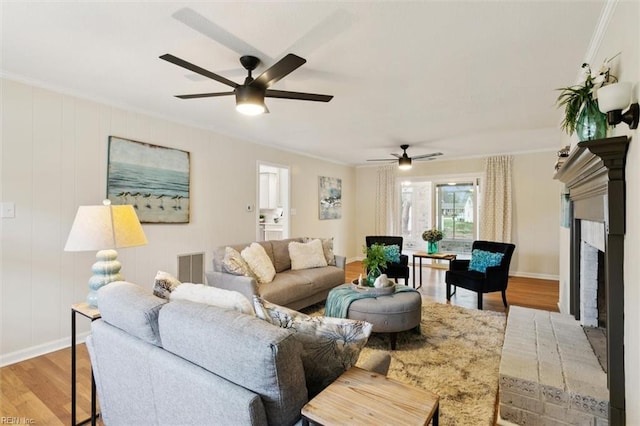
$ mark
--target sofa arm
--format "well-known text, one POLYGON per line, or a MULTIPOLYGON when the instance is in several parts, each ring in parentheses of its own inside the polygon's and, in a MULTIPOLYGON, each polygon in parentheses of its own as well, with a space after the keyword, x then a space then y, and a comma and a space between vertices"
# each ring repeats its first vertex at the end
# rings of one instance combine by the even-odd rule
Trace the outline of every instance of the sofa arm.
POLYGON ((335 256, 336 267, 340 268, 344 270, 345 269, 346 261, 346 256, 336 255, 335 256))
POLYGON ((391 357, 389 352, 375 352, 365 361, 358 366, 366 370, 380 374, 386 376, 390 365, 391 357))
POLYGON ((258 289, 258 285, 255 279, 251 277, 244 276, 215 271, 207 271, 206 273, 207 285, 227 290, 236 291, 244 295, 248 299, 251 304, 253 304, 253 295, 259 295, 258 289))

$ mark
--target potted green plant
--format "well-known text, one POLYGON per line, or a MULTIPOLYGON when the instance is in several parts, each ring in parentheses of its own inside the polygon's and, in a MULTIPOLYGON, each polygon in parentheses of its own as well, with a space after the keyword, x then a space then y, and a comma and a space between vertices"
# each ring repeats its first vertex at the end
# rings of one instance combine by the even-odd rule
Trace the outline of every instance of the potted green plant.
POLYGON ((363 245, 363 252, 366 256, 363 260, 363 265, 367 273, 367 279, 363 283, 371 287, 372 287, 376 278, 381 275, 381 268, 386 268, 387 264, 385 255, 384 244, 375 243, 368 247, 363 245))
POLYGON ((606 137, 607 125, 606 115, 599 111, 597 99, 597 90, 604 85, 617 82, 617 77, 611 73, 610 66, 611 60, 620 54, 619 53, 611 58, 605 60, 601 68, 595 74, 588 63, 582 63, 583 82, 575 85, 556 89, 561 92, 556 101, 558 108, 564 108, 564 117, 560 128, 570 135, 576 132, 580 140, 586 140, 597 139, 606 137))
POLYGON ((438 253, 438 241, 443 240, 443 233, 439 230, 434 228, 429 230, 424 231, 422 235, 422 239, 427 242, 427 253, 429 254, 438 253))

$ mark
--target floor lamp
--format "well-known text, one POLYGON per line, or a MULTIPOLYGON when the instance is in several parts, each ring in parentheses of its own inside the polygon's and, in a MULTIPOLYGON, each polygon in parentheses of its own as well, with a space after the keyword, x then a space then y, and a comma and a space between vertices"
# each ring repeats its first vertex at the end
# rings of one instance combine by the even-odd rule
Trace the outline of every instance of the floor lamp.
POLYGON ((87 302, 90 306, 97 307, 97 289, 111 282, 124 279, 120 273, 121 265, 117 258, 116 248, 121 248, 147 245, 147 240, 133 206, 129 205, 111 205, 110 200, 104 200, 102 206, 79 206, 78 210, 65 246, 64 250, 72 252, 98 250, 96 257, 97 261, 92 266, 93 275, 89 281, 90 292, 87 296, 87 302))

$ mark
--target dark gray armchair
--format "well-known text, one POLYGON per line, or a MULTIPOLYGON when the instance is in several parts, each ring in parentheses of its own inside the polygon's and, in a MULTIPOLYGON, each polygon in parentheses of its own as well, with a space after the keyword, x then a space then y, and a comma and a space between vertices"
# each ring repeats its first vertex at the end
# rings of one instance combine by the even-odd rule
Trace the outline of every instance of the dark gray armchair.
MULTIPOLYGON (((404 284, 408 285, 409 272, 408 259, 407 255, 400 254, 400 263, 393 263, 387 262, 387 267, 382 269, 381 273, 386 274, 389 279, 393 278, 397 284, 399 278, 404 278, 404 284)), ((366 246, 369 247, 375 243, 387 245, 398 245, 401 253, 403 244, 403 237, 399 236, 366 236, 366 246)))
POLYGON ((508 277, 510 262, 515 248, 515 244, 486 241, 474 241, 472 247, 472 251, 476 249, 494 253, 503 253, 500 265, 487 267, 485 273, 474 270, 469 270, 470 260, 451 260, 449 272, 448 270, 445 277, 447 301, 455 292, 451 292, 451 286, 459 287, 477 292, 478 296, 477 308, 481 310, 483 306, 483 294, 486 293, 500 291, 502 294, 502 299, 505 307, 507 307, 506 291, 508 283, 508 277))

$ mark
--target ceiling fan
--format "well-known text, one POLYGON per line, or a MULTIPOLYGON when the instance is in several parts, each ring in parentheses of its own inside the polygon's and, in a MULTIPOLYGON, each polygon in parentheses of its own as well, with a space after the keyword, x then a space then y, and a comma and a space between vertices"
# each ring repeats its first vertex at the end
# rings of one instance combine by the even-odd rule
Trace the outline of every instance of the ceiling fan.
POLYGON ((290 53, 266 70, 256 78, 252 78, 252 72, 261 61, 256 57, 248 55, 243 56, 239 59, 243 67, 249 72, 243 84, 239 84, 226 78, 170 54, 164 54, 159 58, 224 84, 233 88, 233 91, 183 95, 175 95, 181 99, 188 99, 236 95, 236 108, 239 112, 249 115, 257 115, 268 111, 264 103, 264 97, 322 102, 329 102, 334 96, 268 89, 269 87, 304 64, 306 60, 294 54, 290 53))
MULTIPOLYGON (((391 153, 391 155, 397 158, 398 164, 400 169, 405 170, 411 169, 412 165, 412 160, 422 161, 426 161, 435 159, 435 157, 443 155, 441 152, 438 152, 427 154, 411 157, 409 157, 406 151, 410 145, 404 144, 399 147, 404 151, 402 155, 391 153)), ((383 161, 388 162, 397 161, 394 159, 370 159, 366 161, 383 161)))

